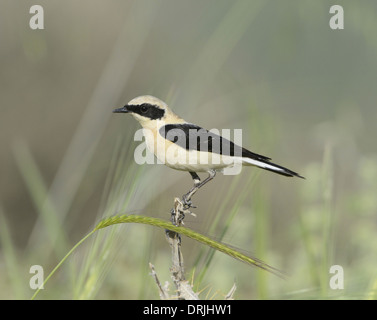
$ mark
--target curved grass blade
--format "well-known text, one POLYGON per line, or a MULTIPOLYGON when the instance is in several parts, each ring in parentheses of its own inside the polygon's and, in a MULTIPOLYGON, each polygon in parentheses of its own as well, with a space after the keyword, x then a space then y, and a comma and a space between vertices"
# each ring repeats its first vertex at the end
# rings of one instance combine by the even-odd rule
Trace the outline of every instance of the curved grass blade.
MULTIPOLYGON (((63 263, 74 251, 79 245, 80 245, 96 231, 96 229, 94 229, 78 242, 63 258, 51 272, 47 277, 43 283, 42 287, 44 287, 47 282, 51 277, 63 263)), ((34 294, 31 298, 31 300, 35 300, 34 299, 37 295, 41 289, 41 287, 37 289, 34 294)))
MULTIPOLYGON (((51 277, 64 262, 74 251, 81 244, 94 233, 99 230, 115 224, 128 223, 135 223, 151 225, 172 231, 184 235, 201 243, 209 246, 247 264, 252 265, 265 270, 278 276, 284 279, 284 273, 256 258, 248 256, 220 242, 218 242, 210 238, 188 228, 175 226, 170 222, 155 218, 136 215, 124 215, 118 215, 106 218, 99 222, 95 228, 83 238, 71 249, 51 272, 47 277, 43 283, 43 288, 51 277)), ((32 301, 36 297, 40 290, 39 287, 31 298, 32 301)))
POLYGON ((234 258, 250 265, 252 265, 265 270, 278 276, 284 279, 285 275, 281 271, 273 267, 254 257, 248 256, 223 243, 214 240, 188 228, 180 226, 180 227, 172 225, 171 222, 156 218, 134 215, 115 215, 117 216, 110 217, 103 220, 98 223, 94 230, 98 230, 114 224, 125 223, 136 223, 152 225, 178 233, 186 236, 201 243, 209 246, 234 258))

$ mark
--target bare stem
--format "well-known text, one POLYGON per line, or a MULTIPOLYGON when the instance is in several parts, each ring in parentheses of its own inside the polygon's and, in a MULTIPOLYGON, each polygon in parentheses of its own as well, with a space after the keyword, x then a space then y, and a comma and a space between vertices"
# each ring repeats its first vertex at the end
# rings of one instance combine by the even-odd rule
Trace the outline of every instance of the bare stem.
POLYGON ((159 290, 160 299, 162 300, 166 300, 170 298, 168 292, 168 288, 166 287, 162 287, 157 275, 156 271, 155 273, 154 265, 150 263, 149 262, 149 266, 151 270, 151 274, 155 281, 159 290))
MULTIPOLYGON (((184 266, 183 257, 181 249, 181 236, 177 233, 166 229, 166 234, 167 240, 171 246, 172 258, 172 265, 170 269, 171 274, 172 278, 177 290, 177 300, 198 300, 199 298, 197 294, 193 291, 191 286, 185 278, 184 273, 184 266)), ((182 202, 179 198, 175 198, 174 203, 174 207, 171 212, 172 215, 171 218, 172 223, 176 226, 182 226, 185 213, 188 213, 184 206, 182 202)))

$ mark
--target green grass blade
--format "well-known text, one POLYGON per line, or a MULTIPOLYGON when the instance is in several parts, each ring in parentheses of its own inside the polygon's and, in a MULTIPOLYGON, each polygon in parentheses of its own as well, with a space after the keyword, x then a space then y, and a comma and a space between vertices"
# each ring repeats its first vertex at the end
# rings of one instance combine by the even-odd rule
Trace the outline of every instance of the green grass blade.
MULTIPOLYGON (((43 283, 43 288, 47 282, 51 277, 59 268, 64 262, 76 249, 78 247, 88 238, 97 230, 95 229, 89 233, 76 244, 63 258, 56 266, 46 278, 43 283)), ((41 288, 39 288, 35 291, 34 295, 31 298, 31 300, 34 300, 38 293, 40 292, 41 288)))
POLYGON ((211 247, 214 249, 224 253, 236 259, 246 263, 263 269, 281 277, 283 277, 282 272, 275 268, 270 266, 256 258, 248 256, 220 242, 218 242, 210 238, 192 230, 184 227, 178 227, 171 224, 171 222, 166 221, 156 218, 133 215, 119 215, 107 218, 98 223, 94 230, 98 230, 114 224, 125 223, 135 223, 146 224, 169 230, 186 236, 201 243, 211 247))
MULTIPOLYGON (((8 224, 0 206, 0 242, 7 272, 8 272, 9 280, 12 286, 13 291, 15 299, 23 299, 24 295, 23 288, 25 287, 23 281, 20 270, 15 248, 13 244, 9 230, 8 224)), ((12 296, 12 293, 9 295, 12 296)))
MULTIPOLYGON (((14 156, 22 177, 24 180, 36 209, 41 223, 45 226, 44 230, 47 230, 47 237, 48 237, 53 249, 60 255, 67 251, 69 247, 69 242, 63 230, 59 216, 52 202, 48 196, 48 190, 43 180, 42 175, 28 147, 25 143, 19 141, 13 145, 14 156)), ((37 238, 31 241, 34 243, 42 241, 46 240, 42 238, 41 231, 36 224, 31 237, 37 238)))
MULTIPOLYGON (((280 277, 284 277, 283 273, 274 267, 270 266, 256 258, 248 256, 222 243, 218 242, 190 229, 183 227, 178 227, 171 224, 171 222, 166 221, 156 218, 134 215, 119 215, 107 218, 106 218, 99 222, 95 228, 82 239, 71 249, 51 272, 45 280, 43 284, 43 288, 51 277, 71 254, 75 251, 75 249, 94 233, 99 230, 109 226, 124 223, 134 223, 150 225, 169 230, 184 235, 201 243, 211 247, 214 249, 224 253, 238 260, 265 270, 274 274, 280 277)), ((33 300, 41 290, 37 289, 31 299, 33 300)))

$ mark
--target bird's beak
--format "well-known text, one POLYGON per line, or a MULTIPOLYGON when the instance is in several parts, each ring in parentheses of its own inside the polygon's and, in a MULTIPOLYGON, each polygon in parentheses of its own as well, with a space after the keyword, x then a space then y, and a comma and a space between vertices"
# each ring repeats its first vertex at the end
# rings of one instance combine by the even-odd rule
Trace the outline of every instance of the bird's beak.
POLYGON ((127 109, 127 105, 121 108, 115 109, 114 108, 113 113, 127 113, 131 112, 127 109))

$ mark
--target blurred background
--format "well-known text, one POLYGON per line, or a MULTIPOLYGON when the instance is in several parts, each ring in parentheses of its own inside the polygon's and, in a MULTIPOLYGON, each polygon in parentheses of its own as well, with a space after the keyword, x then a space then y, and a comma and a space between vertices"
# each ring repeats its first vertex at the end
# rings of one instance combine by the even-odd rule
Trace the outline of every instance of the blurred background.
MULTIPOLYGON (((133 152, 140 143, 133 140, 139 125, 131 117, 110 112, 138 95, 151 94, 167 102, 174 111, 187 120, 207 128, 243 129, 243 145, 253 151, 270 157, 277 163, 302 174, 307 180, 288 178, 254 168, 245 168, 239 176, 219 176, 193 197, 197 217, 186 216, 186 226, 240 249, 287 273, 289 278, 283 280, 204 247, 184 237, 182 247, 187 275, 203 299, 223 299, 234 283, 237 287, 235 299, 367 299, 377 297, 377 152, 376 136, 377 2, 341 0, 344 11, 344 30, 332 30, 329 26, 331 4, 326 1, 243 1, 210 0, 202 1, 145 0, 22 1, 0 0, 0 129, 0 299, 29 299, 34 292, 29 285, 31 265, 42 265, 46 276, 67 252, 105 216, 121 213, 145 215, 168 220, 174 197, 186 193, 192 185, 191 175, 158 165, 140 166, 134 163, 133 152), (44 8, 44 30, 31 30, 29 9, 35 3, 44 8), (344 290, 334 290, 329 287, 331 265, 341 265, 344 271, 344 290)), ((153 263, 162 283, 169 281, 170 249, 162 230, 144 225, 124 225, 101 230, 79 247, 54 275, 37 298, 46 299, 159 299, 157 287, 149 273, 148 262, 153 263)))

